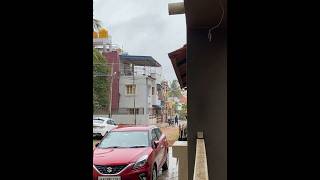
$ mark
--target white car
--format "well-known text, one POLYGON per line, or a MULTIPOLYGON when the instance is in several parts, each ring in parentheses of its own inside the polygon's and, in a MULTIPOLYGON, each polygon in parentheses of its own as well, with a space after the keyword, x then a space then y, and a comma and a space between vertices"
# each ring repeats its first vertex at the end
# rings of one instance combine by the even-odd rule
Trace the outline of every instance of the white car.
POLYGON ((117 126, 114 120, 110 118, 102 117, 94 117, 93 120, 93 135, 94 137, 97 136, 103 137, 106 133, 113 129, 117 127, 117 126))

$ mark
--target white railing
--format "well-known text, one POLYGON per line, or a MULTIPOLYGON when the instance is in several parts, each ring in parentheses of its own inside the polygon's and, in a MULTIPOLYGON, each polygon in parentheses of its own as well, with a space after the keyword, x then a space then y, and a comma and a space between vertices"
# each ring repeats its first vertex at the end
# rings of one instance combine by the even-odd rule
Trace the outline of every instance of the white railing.
POLYGON ((197 133, 196 152, 194 169, 194 173, 193 180, 209 180, 208 174, 207 161, 206 150, 205 145, 205 141, 203 137, 203 132, 199 132, 197 133))
POLYGON ((111 38, 111 37, 107 38, 93 38, 93 44, 96 45, 111 44, 112 43, 111 38))

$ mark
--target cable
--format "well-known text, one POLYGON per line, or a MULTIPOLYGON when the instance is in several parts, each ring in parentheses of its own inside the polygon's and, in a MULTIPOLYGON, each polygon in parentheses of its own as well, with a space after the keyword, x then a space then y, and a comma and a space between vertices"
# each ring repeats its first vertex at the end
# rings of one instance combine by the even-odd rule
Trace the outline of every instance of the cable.
POLYGON ((223 6, 221 2, 221 0, 217 0, 219 1, 219 4, 222 10, 222 14, 220 20, 218 24, 209 29, 208 34, 208 38, 210 43, 212 40, 212 36, 211 32, 213 31, 214 33, 213 29, 214 30, 219 27, 222 22, 222 21, 224 17, 224 10, 223 6))

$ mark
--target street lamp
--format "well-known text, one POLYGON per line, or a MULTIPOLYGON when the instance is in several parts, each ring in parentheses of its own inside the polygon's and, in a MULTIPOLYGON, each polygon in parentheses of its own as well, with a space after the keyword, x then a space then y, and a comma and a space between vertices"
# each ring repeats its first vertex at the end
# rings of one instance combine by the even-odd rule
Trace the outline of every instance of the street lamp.
POLYGON ((134 120, 136 126, 136 112, 135 101, 136 91, 135 78, 134 65, 132 64, 130 64, 131 69, 132 67, 133 76, 133 80, 134 94, 134 99, 133 103, 134 107, 134 120))

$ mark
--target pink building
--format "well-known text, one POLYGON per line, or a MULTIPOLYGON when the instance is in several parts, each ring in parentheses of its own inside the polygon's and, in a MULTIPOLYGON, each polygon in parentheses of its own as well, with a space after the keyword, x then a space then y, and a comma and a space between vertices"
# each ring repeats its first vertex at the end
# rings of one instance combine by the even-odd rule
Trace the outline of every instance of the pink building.
POLYGON ((105 58, 106 58, 107 62, 108 63, 109 63, 112 69, 112 75, 111 79, 112 87, 112 97, 111 99, 112 103, 111 107, 112 113, 117 111, 119 107, 119 101, 120 97, 119 90, 120 69, 120 61, 119 52, 117 51, 106 51, 102 53, 105 58))

